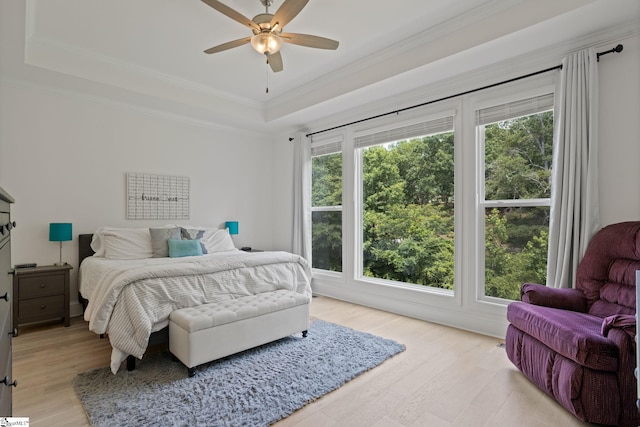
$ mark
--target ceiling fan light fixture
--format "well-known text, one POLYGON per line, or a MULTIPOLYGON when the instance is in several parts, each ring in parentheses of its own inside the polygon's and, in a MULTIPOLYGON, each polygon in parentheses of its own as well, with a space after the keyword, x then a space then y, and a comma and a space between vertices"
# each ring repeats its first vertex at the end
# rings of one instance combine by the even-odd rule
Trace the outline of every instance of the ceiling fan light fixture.
POLYGON ((266 10, 250 19, 218 0, 201 0, 206 4, 226 16, 251 29, 253 36, 246 37, 221 44, 205 50, 206 55, 223 51, 250 43, 257 52, 267 56, 267 63, 274 72, 279 72, 283 70, 282 56, 279 52, 283 42, 306 47, 334 50, 338 48, 339 42, 322 37, 305 34, 283 33, 283 28, 296 17, 310 0, 284 0, 274 15, 268 12, 274 0, 260 0, 266 10))
POLYGON ((256 51, 260 53, 269 55, 277 53, 280 49, 283 42, 281 37, 271 32, 264 32, 254 35, 251 39, 251 44, 256 51))

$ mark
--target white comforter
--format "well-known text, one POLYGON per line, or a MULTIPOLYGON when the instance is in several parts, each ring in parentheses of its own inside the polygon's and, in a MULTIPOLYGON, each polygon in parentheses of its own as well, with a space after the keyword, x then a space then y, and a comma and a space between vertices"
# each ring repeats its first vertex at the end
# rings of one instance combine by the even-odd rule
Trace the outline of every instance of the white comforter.
POLYGON ((286 289, 310 296, 311 269, 307 262, 299 256, 284 252, 247 253, 240 251, 232 251, 194 257, 174 258, 151 258, 136 260, 113 260, 96 257, 85 258, 80 267, 80 293, 89 301, 84 317, 89 323, 89 329, 98 334, 108 333, 112 349, 111 370, 116 373, 121 363, 129 354, 141 359, 146 349, 150 334, 168 325, 169 314, 176 309, 281 289, 286 289))

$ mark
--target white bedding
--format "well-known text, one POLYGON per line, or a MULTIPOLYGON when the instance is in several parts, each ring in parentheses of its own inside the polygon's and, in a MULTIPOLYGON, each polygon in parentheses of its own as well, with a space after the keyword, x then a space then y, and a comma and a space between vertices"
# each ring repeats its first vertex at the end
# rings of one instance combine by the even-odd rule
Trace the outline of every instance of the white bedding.
POLYGON ((169 314, 176 309, 281 289, 288 289, 311 297, 311 269, 307 262, 299 256, 284 252, 247 253, 240 251, 231 251, 193 257, 173 258, 149 258, 133 260, 115 260, 98 257, 87 257, 81 264, 79 274, 79 291, 89 302, 84 315, 89 324, 89 329, 98 334, 108 333, 112 349, 111 370, 116 373, 121 363, 129 354, 141 359, 146 349, 150 334, 167 326, 169 314))

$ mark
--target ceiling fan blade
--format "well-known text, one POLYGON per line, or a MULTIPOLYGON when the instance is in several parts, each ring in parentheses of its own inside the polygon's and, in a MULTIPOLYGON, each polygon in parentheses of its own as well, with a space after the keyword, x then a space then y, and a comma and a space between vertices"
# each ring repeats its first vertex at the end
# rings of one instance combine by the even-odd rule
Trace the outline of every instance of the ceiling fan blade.
POLYGON ((245 37, 245 38, 234 40, 208 49, 203 52, 210 54, 216 53, 246 44, 251 42, 251 37, 245 37))
POLYGON ((201 0, 206 4, 232 19, 255 30, 260 31, 260 27, 254 22, 250 19, 238 12, 231 8, 216 0, 201 0))
POLYGON ((334 50, 338 48, 339 42, 334 40, 322 37, 304 34, 288 33, 282 33, 280 36, 283 40, 285 42, 302 46, 323 49, 327 49, 334 50))
POLYGON ((275 54, 268 55, 267 58, 269 64, 273 72, 279 72, 283 70, 283 64, 282 57, 280 52, 276 52, 275 54))
POLYGON ((272 30, 277 22, 279 30, 281 30, 288 23, 295 18, 306 5, 309 0, 285 0, 283 4, 281 5, 272 18, 271 23, 272 30))

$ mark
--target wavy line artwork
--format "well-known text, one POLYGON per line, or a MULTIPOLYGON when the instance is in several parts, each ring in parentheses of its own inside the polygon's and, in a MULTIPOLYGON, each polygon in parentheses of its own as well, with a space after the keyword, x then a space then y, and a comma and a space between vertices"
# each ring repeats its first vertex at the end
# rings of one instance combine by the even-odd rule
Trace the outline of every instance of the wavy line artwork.
POLYGON ((127 173, 127 219, 189 219, 190 191, 190 181, 188 177, 139 173, 127 173))

